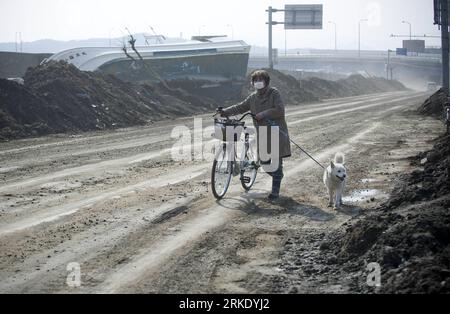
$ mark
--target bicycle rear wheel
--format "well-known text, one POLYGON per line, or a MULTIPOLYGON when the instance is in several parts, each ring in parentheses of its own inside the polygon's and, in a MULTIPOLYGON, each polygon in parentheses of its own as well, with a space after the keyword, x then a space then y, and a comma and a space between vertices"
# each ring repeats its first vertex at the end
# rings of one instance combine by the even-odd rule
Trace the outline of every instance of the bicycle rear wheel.
POLYGON ((212 167, 211 176, 211 180, 212 192, 216 199, 222 199, 226 193, 230 184, 233 173, 233 161, 229 160, 227 156, 226 146, 225 144, 217 151, 212 167))

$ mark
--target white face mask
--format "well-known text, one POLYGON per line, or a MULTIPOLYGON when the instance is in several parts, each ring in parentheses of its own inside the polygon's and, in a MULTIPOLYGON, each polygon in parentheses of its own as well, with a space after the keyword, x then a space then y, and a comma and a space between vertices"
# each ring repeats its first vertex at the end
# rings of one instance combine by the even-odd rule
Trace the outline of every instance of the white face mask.
POLYGON ((258 90, 264 89, 265 87, 265 83, 262 81, 256 81, 258 82, 254 82, 254 87, 258 90))

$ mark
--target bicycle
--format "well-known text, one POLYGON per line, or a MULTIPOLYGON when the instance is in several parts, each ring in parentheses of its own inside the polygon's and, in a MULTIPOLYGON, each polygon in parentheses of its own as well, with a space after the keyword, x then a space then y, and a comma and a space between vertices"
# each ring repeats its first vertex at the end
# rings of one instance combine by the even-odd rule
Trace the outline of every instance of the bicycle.
MULTIPOLYGON (((214 137, 222 142, 217 151, 216 151, 211 173, 211 179, 212 193, 218 201, 225 196, 231 181, 232 176, 240 176, 241 184, 245 191, 249 191, 255 183, 259 165, 257 161, 257 157, 250 139, 250 135, 255 134, 254 129, 246 127, 243 119, 247 116, 253 116, 251 113, 244 114, 240 119, 231 119, 228 117, 214 119, 214 137), (239 162, 237 162, 237 152, 236 148, 238 142, 242 142, 243 146, 241 152, 239 162), (244 141, 240 140, 244 132, 244 141)), ((219 108, 217 113, 213 117, 221 113, 221 108, 219 108)))

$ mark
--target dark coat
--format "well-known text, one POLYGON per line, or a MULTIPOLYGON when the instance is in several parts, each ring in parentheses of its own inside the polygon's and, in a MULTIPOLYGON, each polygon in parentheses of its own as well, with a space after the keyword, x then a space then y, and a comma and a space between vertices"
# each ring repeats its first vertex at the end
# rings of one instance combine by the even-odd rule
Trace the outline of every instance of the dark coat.
MULTIPOLYGON (((291 150, 288 130, 285 118, 285 108, 279 92, 276 88, 268 87, 266 91, 262 94, 258 94, 256 91, 250 95, 242 102, 236 105, 224 109, 224 112, 229 115, 235 115, 242 114, 249 111, 255 115, 262 112, 263 117, 271 120, 274 124, 280 128, 280 145, 279 149, 280 157, 282 158, 291 156, 291 150), (286 134, 285 136, 282 132, 286 134)), ((259 135, 259 128, 270 126, 264 119, 259 121, 253 120, 259 135)), ((270 151, 270 136, 269 136, 267 146, 270 151)), ((270 134, 269 129, 266 134, 270 134)))

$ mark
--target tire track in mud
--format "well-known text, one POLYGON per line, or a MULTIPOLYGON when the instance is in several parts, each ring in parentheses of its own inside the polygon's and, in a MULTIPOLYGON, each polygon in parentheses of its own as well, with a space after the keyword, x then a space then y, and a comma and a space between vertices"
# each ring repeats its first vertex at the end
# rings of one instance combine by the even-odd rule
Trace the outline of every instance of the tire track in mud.
MULTIPOLYGON (((128 138, 136 134, 138 139, 147 136, 145 129, 150 129, 154 132, 167 128, 167 121, 157 121, 153 126, 135 127, 120 129, 109 132, 104 131, 100 134, 91 132, 87 132, 74 136, 77 138, 65 138, 62 140, 54 142, 30 145, 29 142, 38 141, 45 141, 57 139, 62 135, 45 136, 37 138, 18 140, 13 143, 15 145, 23 143, 24 147, 0 149, 0 156, 7 154, 19 153, 57 146, 66 146, 70 144, 75 144, 79 143, 84 146, 90 141, 98 142, 100 140, 104 143, 110 144, 117 140, 122 141, 125 134, 128 138), (111 139, 111 142, 106 141, 111 139)), ((307 108, 325 106, 348 102, 348 101, 369 99, 375 96, 394 95, 405 92, 389 92, 387 93, 371 94, 332 99, 326 99, 319 103, 307 103, 299 105, 287 105, 287 112, 294 111, 300 108, 307 108)), ((184 118, 177 118, 177 121, 181 122, 185 119, 188 124, 191 120, 189 116, 184 118)), ((201 117, 210 117, 206 114, 197 116, 201 117)), ((3 147, 9 146, 9 143, 5 143, 3 147)), ((130 139, 135 140, 135 138, 130 139)))
MULTIPOLYGON (((203 234, 199 231, 200 232, 195 233, 194 227, 196 223, 200 223, 202 222, 202 218, 207 219, 217 218, 217 222, 222 221, 220 217, 214 216, 218 214, 217 213, 217 212, 224 211, 223 207, 219 206, 217 207, 213 207, 206 211, 204 218, 203 216, 204 212, 197 217, 195 218, 197 219, 187 221, 185 225, 185 230, 190 232, 193 231, 196 236, 191 238, 187 237, 186 238, 189 244, 203 234)), ((122 285, 113 285, 111 282, 113 281, 105 281, 105 282, 104 286, 102 286, 105 290, 106 291, 110 291, 107 289, 113 290, 117 289, 121 289, 122 285), (110 284, 107 283, 110 282, 110 284)), ((177 248, 173 248, 175 247, 168 246, 164 248, 164 246, 160 246, 161 249, 165 249, 167 254, 166 256, 171 256, 170 252, 174 252, 180 249, 179 247, 177 248)), ((159 263, 157 259, 155 261, 155 256, 146 256, 144 251, 144 255, 140 256, 145 260, 147 257, 148 261, 154 261, 155 263, 159 263)), ((289 173, 289 176, 291 176, 298 172, 295 171, 302 171, 300 170, 304 168, 297 168, 301 166, 299 164, 295 170, 291 168, 292 173, 289 173)), ((404 105, 396 106, 385 110, 388 111, 399 109, 402 107, 406 107, 408 105, 406 104, 404 105)), ((249 206, 253 205, 250 203, 245 198, 238 201, 238 204, 250 204, 249 206)), ((170 238, 168 236, 167 241, 173 245, 175 245, 179 243, 174 240, 176 237, 172 238, 173 242, 169 242, 170 238)), ((144 267, 143 271, 147 274, 147 271, 145 267, 145 263, 141 264, 138 264, 139 267, 144 267)), ((210 228, 215 228, 216 224, 212 222, 207 222, 212 227, 210 228)), ((239 189, 230 189, 230 195, 232 195, 233 191, 237 191, 239 189)), ((270 182, 266 181, 265 179, 266 186, 269 186, 270 182)), ((169 207, 164 208, 167 210, 171 210, 169 207)), ((323 156, 320 154, 318 154, 319 158, 323 156)), ((355 138, 356 142, 357 141, 361 139, 355 138)), ((241 214, 240 210, 239 212, 238 210, 237 214, 241 214)), ((53 265, 57 264, 56 260, 53 265)), ((304 167, 310 167, 310 165, 308 165, 304 167)), ((231 204, 231 206, 235 206, 235 204, 231 204)), ((307 160, 306 160, 305 162, 311 162, 307 160)), ((226 218, 224 222, 228 221, 226 218)), ((40 276, 43 274, 39 272, 40 276)), ((365 121, 370 121, 371 119, 367 120, 365 121)), ((326 155, 322 158, 326 158, 326 155)), ((234 214, 233 210, 231 214, 234 214)), ((296 133, 298 132, 294 132, 292 133, 296 133)), ((0 287, 2 286, 0 283, 0 287)), ((96 291, 96 289, 93 290, 96 291)), ((262 183, 264 182, 259 182, 262 183)), ((189 246, 188 244, 187 247, 189 246)))
MULTIPOLYGON (((43 253, 29 257, 23 264, 26 265, 30 265, 29 268, 33 269, 30 273, 14 275, 14 279, 8 279, 3 282, 3 285, 10 287, 4 291, 7 291, 15 286, 14 291, 21 291, 23 290, 18 290, 22 284, 28 281, 32 282, 35 277, 38 282, 40 278, 47 277, 46 281, 49 281, 49 277, 55 270, 56 266, 59 264, 72 261, 70 259, 83 262, 87 258, 81 257, 76 259, 77 254, 81 256, 91 256, 86 251, 94 248, 98 248, 98 244, 105 245, 101 248, 105 249, 106 243, 96 236, 85 236, 75 235, 72 239, 68 240, 52 249, 47 250, 43 253), (47 263, 39 264, 39 270, 34 270, 36 260, 46 260, 46 255, 52 255, 52 258, 47 263), (77 253, 75 254, 69 251, 70 246, 77 247, 77 253), (90 238, 91 242, 85 241, 81 245, 79 238, 90 238), (54 257, 53 250, 64 253, 59 253, 54 257), (95 238, 96 242, 91 241, 95 238), (56 260, 60 262, 55 262, 56 260)), ((118 224, 114 226, 119 229, 123 238, 130 232, 134 232, 137 228, 128 228, 126 233, 118 224)), ((97 233, 91 229, 81 234, 87 233, 91 235, 97 233)), ((174 209, 169 206, 164 207, 168 212, 174 209)), ((114 232, 114 228, 109 228, 107 232, 114 232)), ((126 211, 134 211, 134 208, 127 208, 126 211)), ((66 269, 60 269, 59 272, 64 273, 66 269)), ((109 246, 115 242, 111 240, 111 242, 109 246)), ((135 219, 132 221, 140 221, 135 219)))
POLYGON ((28 218, 8 224, 0 224, 0 236, 26 229, 37 225, 54 221, 62 217, 71 215, 84 208, 90 208, 95 204, 102 201, 127 194, 136 190, 161 187, 169 185, 172 185, 199 177, 205 173, 205 165, 198 166, 190 167, 181 172, 164 176, 161 178, 155 178, 122 188, 110 191, 104 192, 100 194, 67 204, 63 206, 57 206, 52 208, 48 208, 42 213, 36 213, 31 216, 33 217, 28 218))
MULTIPOLYGON (((185 249, 188 245, 211 229, 219 227, 223 225, 228 221, 243 216, 242 208, 255 205, 253 200, 258 199, 258 195, 254 193, 249 193, 243 196, 237 193, 241 190, 237 185, 231 186, 227 194, 227 199, 219 201, 217 205, 211 207, 201 211, 200 215, 192 220, 184 223, 180 226, 178 234, 161 239, 154 245, 142 250, 142 253, 134 257, 132 261, 120 269, 112 271, 112 273, 95 291, 99 293, 117 293, 127 289, 131 285, 135 284, 144 276, 148 276, 152 271, 156 270, 170 257, 177 253, 178 249, 185 249)), ((314 153, 318 160, 323 160, 330 157, 337 151, 345 150, 381 125, 375 122, 373 125, 351 137, 343 143, 314 153)), ((285 180, 309 168, 315 164, 312 160, 305 160, 285 172, 285 180)), ((270 186, 271 180, 266 178, 258 185, 262 185, 266 188, 270 186)))
POLYGON ((23 190, 28 187, 32 187, 53 181, 53 180, 71 176, 77 176, 84 173, 91 173, 95 171, 109 170, 109 171, 115 168, 119 168, 141 162, 157 158, 169 153, 172 151, 172 147, 161 150, 144 153, 127 157, 109 160, 66 169, 45 175, 32 178, 4 185, 5 186, 0 187, 0 193, 10 192, 18 189, 23 190))
MULTIPOLYGON (((171 147, 160 150, 141 153, 133 156, 122 158, 103 161, 82 166, 65 169, 55 173, 41 176, 3 185, 0 189, 1 194, 19 187, 22 188, 48 182, 52 180, 77 174, 90 172, 94 170, 109 169, 112 167, 119 167, 122 165, 129 163, 135 163, 160 157, 171 152, 172 148, 171 147)), ((353 108, 339 111, 329 112, 325 114, 317 115, 311 117, 293 121, 288 121, 289 125, 295 125, 302 122, 320 119, 327 116, 332 116, 345 113, 357 111, 363 109, 390 104, 413 98, 417 96, 409 96, 385 102, 381 100, 375 100, 373 104, 353 108)), ((310 111, 306 109, 295 112, 291 115, 299 115, 304 112, 313 113, 324 111, 328 111, 329 108, 320 108, 316 110, 310 111)), ((383 99, 390 96, 384 96, 380 98, 383 99)), ((423 95, 423 93, 415 93, 414 95, 419 94, 423 95)))
MULTIPOLYGON (((216 213, 222 213, 227 212, 229 219, 239 217, 241 213, 235 211, 243 207, 254 206, 254 200, 261 196, 256 193, 251 192, 243 196, 234 194, 240 189, 235 186, 231 186, 229 191, 228 198, 219 202, 225 203, 227 205, 218 205, 206 210, 202 211, 202 216, 198 218, 198 222, 191 222, 194 226, 198 223, 198 229, 190 227, 181 231, 181 236, 172 238, 167 240, 165 247, 160 239, 156 246, 150 247, 140 254, 131 262, 122 268, 113 272, 113 273, 99 288, 96 292, 105 293, 110 293, 126 291, 142 277, 147 276, 153 271, 157 270, 167 258, 181 248, 185 248, 189 243, 182 245, 179 243, 187 236, 183 232, 189 232, 190 229, 195 229, 197 238, 202 235, 198 230, 204 230, 203 235, 208 229, 200 229, 204 219, 207 221, 211 216, 217 223, 212 226, 217 227, 224 224, 227 220, 224 213, 223 219, 218 218, 216 213), (158 256, 155 251, 162 250, 163 254, 158 256), (146 254, 145 251, 150 252, 146 254)), ((368 127, 345 141, 345 143, 320 151, 313 153, 318 160, 323 160, 329 158, 337 151, 348 151, 359 141, 363 140, 365 136, 381 126, 382 122, 376 122, 381 116, 391 112, 408 106, 408 104, 404 104, 389 108, 384 111, 380 112, 369 120, 374 122, 368 127)), ((307 160, 294 167, 286 167, 290 169, 285 172, 285 180, 289 181, 289 179, 301 171, 306 170, 315 164, 312 160, 307 160)), ((263 185, 265 189, 270 188, 271 183, 270 179, 265 179, 263 185)), ((193 242, 193 238, 189 238, 189 242, 193 242)))
MULTIPOLYGON (((102 198, 103 200, 105 193, 111 196, 112 195, 118 195, 119 191, 117 190, 122 190, 122 188, 120 189, 112 189, 95 196, 94 199, 102 198)), ((64 205, 66 209, 70 207, 70 209, 74 207, 76 208, 80 205, 80 201, 76 200, 71 202, 64 205)), ((82 202, 83 204, 93 202, 92 198, 86 195, 82 202)), ((204 169, 205 165, 207 169, 209 169, 210 163, 200 166, 199 165, 199 169, 204 169)), ((34 225, 35 224, 39 221, 36 221, 37 217, 33 216, 34 225)), ((30 208, 31 209, 27 209, 27 213, 31 213, 29 214, 32 215, 32 209, 30 208)), ((328 126, 325 128, 320 129, 324 131, 332 126, 328 126)), ((192 167, 187 170, 187 173, 191 173, 192 167)), ((56 206, 55 208, 56 210, 60 207, 56 206)), ((66 214, 68 215, 71 213, 67 212, 66 214)), ((136 184, 140 186, 141 183, 136 184)), ((42 224, 45 221, 41 221, 42 224)), ((46 211, 46 215, 48 214, 46 211)), ((52 210, 49 211, 52 212, 52 210)), ((178 173, 177 176, 179 175, 178 173)), ((51 206, 50 209, 52 208, 51 206)))
MULTIPOLYGON (((161 143, 165 141, 173 141, 168 134, 164 133, 157 136, 152 135, 149 139, 147 134, 140 134, 135 138, 129 138, 130 134, 138 133, 144 131, 130 131, 123 134, 119 133, 113 136, 103 135, 88 137, 87 142, 92 139, 99 140, 99 139, 112 137, 111 141, 103 141, 102 146, 89 149, 84 148, 87 143, 83 143, 83 139, 68 140, 65 142, 59 142, 47 144, 36 145, 29 148, 26 147, 0 151, 0 157, 6 154, 10 158, 13 153, 22 152, 25 150, 30 150, 54 146, 61 146, 74 143, 80 143, 83 147, 67 147, 64 153, 57 151, 49 157, 41 158, 36 162, 36 158, 30 158, 27 162, 23 161, 10 163, 8 167, 0 168, 0 173, 6 173, 33 165, 34 167, 54 161, 60 160, 70 155, 70 157, 81 156, 96 153, 105 153, 130 148, 135 148, 153 144, 161 143), (114 138, 125 135, 128 137, 127 143, 123 143, 123 138, 114 138)), ((333 101, 326 101, 322 103, 312 104, 303 104, 299 106, 291 106, 286 108, 287 112, 287 116, 316 112, 321 110, 334 108, 342 106, 348 106, 352 104, 358 104, 363 102, 368 99, 372 101, 378 100, 402 94, 406 92, 394 92, 379 94, 374 99, 374 95, 367 96, 345 98, 333 101), (357 100, 359 101, 349 103, 348 100, 357 100)), ((166 125, 161 127, 152 127, 151 131, 168 129, 166 125)), ((189 120, 186 120, 188 127, 191 128, 193 123, 189 120)), ((209 115, 202 115, 198 118, 209 118, 209 115)), ((177 122, 182 122, 188 118, 177 119, 177 122)), ((17 157, 22 157, 23 155, 17 157)))
POLYGON ((198 195, 192 195, 184 199, 172 201, 156 207, 150 206, 138 206, 142 208, 137 215, 136 208, 129 208, 127 212, 115 222, 104 227, 92 228, 77 234, 73 238, 62 243, 56 246, 34 255, 23 262, 21 267, 32 270, 26 273, 22 272, 8 278, 4 279, 0 277, 0 292, 5 293, 19 291, 23 291, 23 286, 32 286, 42 281, 45 276, 47 282, 51 281, 47 278, 56 272, 65 273, 65 266, 70 263, 75 261, 81 264, 92 258, 92 255, 96 255, 100 252, 112 247, 118 242, 122 240, 127 234, 135 232, 147 227, 155 220, 174 208, 187 207, 200 196, 198 195), (40 269, 36 270, 36 261, 47 261, 43 263, 38 263, 40 269), (124 221, 127 221, 127 229, 123 228, 124 221), (54 256, 50 259, 46 258, 50 255, 54 256), (61 252, 56 254, 53 252, 61 252))
POLYGON ((394 94, 382 95, 375 97, 369 97, 348 102, 349 101, 343 102, 338 101, 334 102, 330 102, 326 104, 326 107, 324 107, 319 104, 309 106, 306 108, 298 110, 290 110, 286 112, 286 117, 296 116, 297 115, 307 113, 312 113, 325 110, 337 109, 338 108, 349 107, 361 104, 367 102, 373 103, 382 101, 386 99, 392 99, 392 97, 397 97, 403 95, 409 95, 412 93, 400 92, 395 92, 394 94))
MULTIPOLYGON (((69 215, 74 213, 83 207, 90 207, 94 203, 112 196, 125 193, 142 185, 150 187, 155 181, 151 180, 148 182, 142 182, 135 185, 135 187, 108 191, 94 197, 92 197, 63 206, 57 206, 57 208, 51 208, 43 215, 38 213, 37 216, 32 219, 26 220, 8 227, 2 226, 0 224, 0 235, 6 233, 13 232, 22 228, 30 227, 41 223, 48 222, 63 216, 69 215)), ((37 181, 23 182, 20 185, 21 190, 28 185, 41 184, 60 177, 69 176, 73 173, 79 174, 80 172, 93 170, 92 166, 88 165, 86 170, 78 168, 72 169, 67 172, 57 172, 46 177, 42 177, 37 181)), ((143 161, 153 157, 156 155, 148 154, 143 154, 146 156, 135 159, 128 157, 119 161, 119 163, 127 163, 131 164, 143 161)), ((101 168, 106 168, 110 169, 110 163, 108 162, 101 163, 101 168)), ((8 188, 18 187, 18 183, 17 185, 3 187, 0 192, 4 192, 8 188)), ((159 156, 169 151, 169 148, 158 153, 159 156)), ((398 107, 394 107, 389 109, 390 110, 396 109, 398 107)), ((196 171, 194 167, 191 171, 196 171)), ((316 118, 324 117, 322 115, 316 118)))
POLYGON ((407 100, 412 100, 418 97, 422 97, 422 93, 417 92, 414 96, 409 96, 395 99, 391 100, 381 103, 376 102, 373 104, 366 105, 360 106, 354 108, 346 109, 341 110, 327 113, 320 115, 320 117, 315 116, 301 119, 289 122, 289 125, 294 125, 307 121, 315 120, 319 118, 321 118, 333 116, 341 114, 344 114, 365 109, 386 105, 393 104, 407 100))
MULTIPOLYGON (((66 216, 76 212, 76 211, 82 207, 88 208, 92 203, 98 202, 109 197, 116 196, 125 193, 131 189, 128 188, 121 188, 117 189, 111 189, 101 193, 102 194, 95 193, 95 197, 88 194, 84 196, 83 200, 65 200, 65 205, 57 205, 59 206, 48 205, 49 209, 46 211, 52 212, 56 211, 59 215, 53 215, 45 213, 44 216, 49 218, 50 220, 57 219, 53 216, 66 216)), ((181 173, 177 173, 176 177, 180 176, 184 177, 185 175, 203 168, 209 170, 211 161, 208 160, 209 163, 203 164, 203 166, 197 167, 198 166, 190 167, 187 169, 183 169, 181 173)), ((21 211, 25 211, 30 215, 36 215, 36 210, 34 209, 37 205, 31 204, 28 206, 24 206, 20 209, 8 212, 8 214, 17 215, 21 211)), ((151 182, 154 182, 154 179, 149 179, 132 185, 131 190, 138 188, 142 185, 147 185, 151 188, 151 182)), ((31 226, 40 222, 42 223, 47 221, 47 219, 43 219, 39 220, 36 216, 33 216, 33 224, 23 224, 31 226)), ((53 199, 46 202, 42 200, 39 204, 38 209, 53 201, 53 199)), ((323 131, 331 127, 327 126, 328 127, 320 129, 323 131)), ((162 176, 161 180, 168 176, 162 176)), ((37 213, 38 217, 43 214, 37 213)), ((0 229, 0 235, 2 232, 1 227, 0 229)), ((3 206, 7 206, 4 202, 3 206)), ((165 181, 171 181, 166 179, 165 179, 165 181)))
MULTIPOLYGON (((156 254, 152 250, 157 248, 155 246, 148 247, 149 254, 145 256, 145 251, 139 254, 137 258, 132 260, 131 265, 134 267, 125 267, 118 270, 118 273, 114 272, 104 283, 97 292, 123 292, 138 291, 142 292, 149 291, 160 291, 155 288, 151 281, 152 272, 156 272, 163 266, 166 261, 167 256, 171 256, 171 263, 177 260, 177 256, 181 257, 188 249, 182 246, 182 252, 176 252, 181 245, 177 242, 177 246, 172 247, 173 256, 167 252, 168 247, 162 247, 165 253, 161 260, 157 260, 156 254), (127 280, 127 272, 131 276, 132 280, 127 280), (141 290, 142 285, 151 290, 141 290)), ((357 148, 355 146, 358 142, 363 141, 367 135, 379 128, 384 124, 380 122, 372 121, 372 125, 348 139, 344 143, 330 149, 323 151, 316 152, 314 155, 321 159, 332 156, 336 151, 343 150, 349 152, 357 148)), ((220 206, 210 208, 211 213, 215 213, 219 209, 233 213, 231 218, 235 219, 244 218, 245 214, 240 212, 236 212, 236 208, 243 207, 255 207, 255 203, 251 201, 258 194, 250 195, 248 197, 236 196, 233 194, 238 188, 231 188, 231 200, 225 200, 228 204, 222 207, 220 206), (235 208, 231 211, 229 208, 235 208)), ((285 177, 288 181, 300 171, 305 170, 314 164, 312 161, 307 161, 287 171, 288 175, 285 177), (305 165, 309 162, 310 165, 305 165)), ((409 105, 406 105, 389 108, 376 118, 382 118, 387 113, 391 114, 392 110, 401 109, 409 105)), ((341 291, 339 286, 328 287, 329 291, 334 289, 341 291)), ((193 239, 190 239, 190 243, 186 243, 186 247, 190 245, 194 246, 193 239)), ((248 291, 235 290, 227 291, 248 293, 248 291)), ((344 223, 347 219, 340 217, 340 224, 344 223)), ((309 282, 302 287, 306 289, 311 282, 309 282)), ((318 227, 311 224, 307 229, 318 227)), ((255 279, 255 284, 258 285, 262 283, 255 279)), ((157 247, 161 248, 162 245, 159 240, 157 247)), ((270 182, 265 181, 266 186, 270 186, 270 182)), ((298 228, 306 227, 306 222, 298 228)), ((240 269, 246 265, 239 265, 240 269)), ((233 271, 233 269, 225 268, 229 271, 233 271)), ((216 294, 215 290, 208 290, 216 294)), ((309 286, 310 290, 316 287, 309 286)), ((319 291, 318 287, 317 289, 309 291, 319 291)), ((269 274, 266 279, 271 279, 269 274)), ((332 227, 328 223, 327 227, 332 227)), ((169 240, 168 245, 172 244, 169 240)), ((189 286, 189 280, 186 284, 189 286)), ((244 283, 241 279, 240 283, 244 283)), ((325 227, 321 226, 322 230, 325 227)), ((173 291, 179 291, 175 289, 173 291)))

